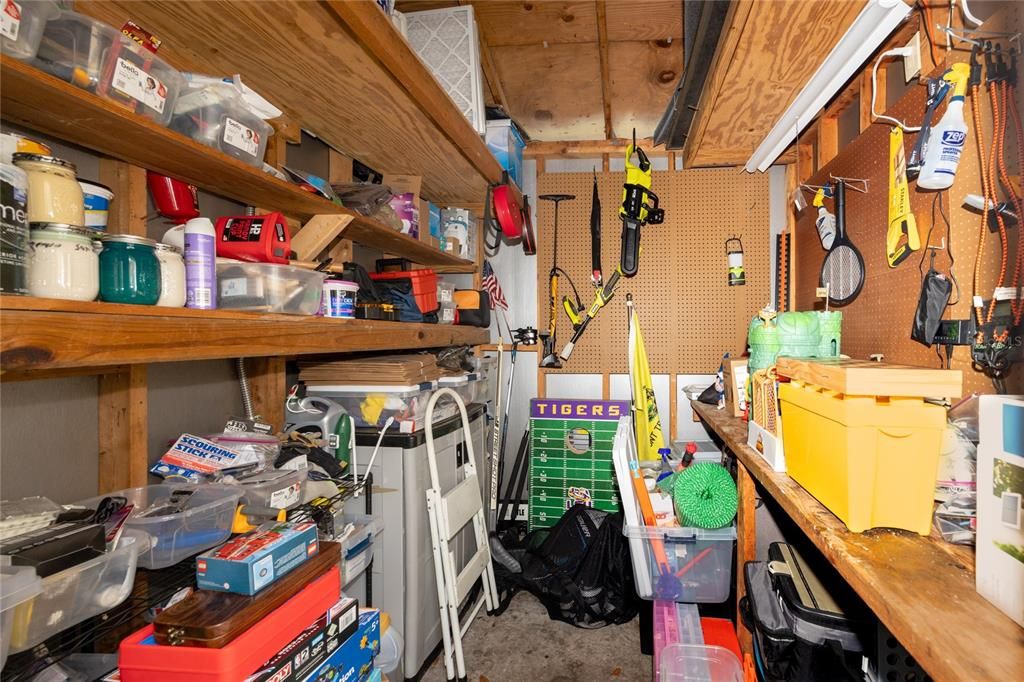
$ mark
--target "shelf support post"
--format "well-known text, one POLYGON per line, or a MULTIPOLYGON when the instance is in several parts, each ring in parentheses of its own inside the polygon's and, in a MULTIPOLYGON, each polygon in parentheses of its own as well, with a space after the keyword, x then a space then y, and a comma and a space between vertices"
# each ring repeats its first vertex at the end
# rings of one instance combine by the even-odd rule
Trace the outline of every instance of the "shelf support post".
POLYGON ((286 381, 285 359, 279 356, 244 358, 252 396, 254 413, 260 416, 267 423, 273 426, 275 433, 283 428, 285 419, 284 403, 287 390, 286 381))
POLYGON ((100 494, 120 489, 145 485, 147 481, 148 459, 148 408, 147 365, 138 364, 120 367, 116 372, 101 375, 98 379, 99 489, 100 494))

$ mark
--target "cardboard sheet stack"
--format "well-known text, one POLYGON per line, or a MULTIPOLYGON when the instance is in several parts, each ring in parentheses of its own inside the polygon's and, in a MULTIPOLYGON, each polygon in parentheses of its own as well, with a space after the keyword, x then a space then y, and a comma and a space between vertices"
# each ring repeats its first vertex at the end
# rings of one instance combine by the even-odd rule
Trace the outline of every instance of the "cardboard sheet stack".
POLYGON ((391 385, 410 386, 435 381, 447 373, 438 366, 434 354, 418 354, 389 355, 325 362, 300 362, 299 379, 309 385, 391 385))

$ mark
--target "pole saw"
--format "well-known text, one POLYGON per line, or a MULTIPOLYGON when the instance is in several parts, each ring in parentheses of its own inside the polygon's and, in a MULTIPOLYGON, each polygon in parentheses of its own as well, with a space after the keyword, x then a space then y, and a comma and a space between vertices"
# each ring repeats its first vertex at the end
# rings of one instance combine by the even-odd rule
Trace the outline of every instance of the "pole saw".
MULTIPOLYGON (((643 150, 635 144, 635 130, 634 141, 626 150, 626 180, 624 184, 623 201, 619 214, 623 224, 621 244, 620 263, 602 287, 600 280, 599 245, 596 249, 592 248, 593 272, 596 290, 594 301, 584 314, 578 298, 575 305, 568 297, 563 298, 563 306, 573 326, 574 334, 559 355, 560 361, 568 361, 573 351, 574 347, 598 313, 612 298, 620 278, 634 276, 638 269, 640 249, 639 242, 640 228, 647 224, 661 224, 664 219, 664 210, 658 207, 658 198, 651 190, 651 164, 643 150), (636 164, 631 163, 634 153, 638 159, 636 164)), ((595 202, 597 217, 592 210, 591 223, 592 240, 600 240, 599 202, 595 202)))

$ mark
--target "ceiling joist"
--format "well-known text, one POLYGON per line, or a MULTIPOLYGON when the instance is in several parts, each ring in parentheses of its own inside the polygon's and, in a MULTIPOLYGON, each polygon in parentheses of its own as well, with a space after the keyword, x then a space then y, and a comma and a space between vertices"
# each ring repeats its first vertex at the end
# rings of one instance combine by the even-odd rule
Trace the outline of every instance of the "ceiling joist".
POLYGON ((611 89, 610 76, 606 6, 604 0, 595 0, 597 21, 598 38, 602 94, 605 139, 613 139, 613 133, 611 111, 611 89))

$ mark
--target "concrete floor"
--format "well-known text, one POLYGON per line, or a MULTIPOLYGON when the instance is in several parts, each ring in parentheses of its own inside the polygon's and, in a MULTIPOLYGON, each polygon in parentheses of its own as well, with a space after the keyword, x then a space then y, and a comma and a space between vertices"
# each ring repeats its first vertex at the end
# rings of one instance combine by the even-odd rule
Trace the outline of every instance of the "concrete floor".
MULTIPOLYGON (((652 680, 652 658, 640 653, 638 617, 624 625, 585 630, 549 618, 546 610, 536 598, 527 593, 518 593, 502 616, 488 617, 482 610, 463 640, 468 682, 600 682, 606 680, 629 682, 652 680)), ((446 678, 442 653, 422 678, 423 682, 445 682, 446 678)))

